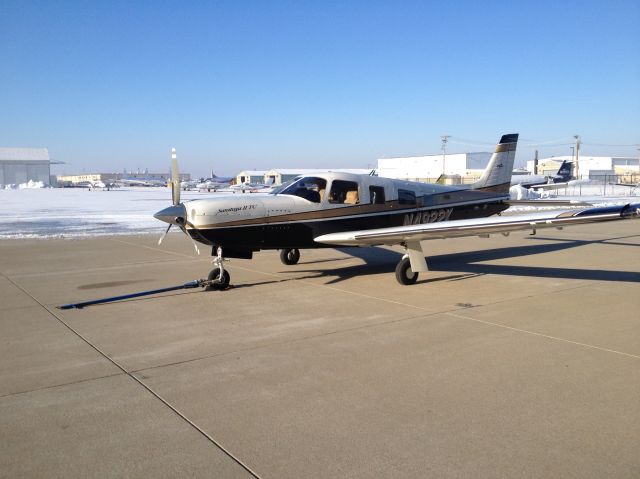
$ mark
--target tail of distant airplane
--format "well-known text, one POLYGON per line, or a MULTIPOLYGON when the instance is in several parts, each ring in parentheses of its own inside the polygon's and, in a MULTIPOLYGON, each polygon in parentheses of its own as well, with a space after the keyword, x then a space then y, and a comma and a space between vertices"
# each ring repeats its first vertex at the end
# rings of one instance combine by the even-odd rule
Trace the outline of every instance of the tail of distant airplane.
POLYGON ((518 134, 503 135, 498 145, 480 179, 471 185, 471 189, 479 189, 508 194, 509 190, 515 155, 518 138, 518 134))
POLYGON ((560 181, 565 182, 570 180, 571 178, 571 164, 568 160, 564 160, 559 169, 556 175, 557 179, 557 181, 560 181))

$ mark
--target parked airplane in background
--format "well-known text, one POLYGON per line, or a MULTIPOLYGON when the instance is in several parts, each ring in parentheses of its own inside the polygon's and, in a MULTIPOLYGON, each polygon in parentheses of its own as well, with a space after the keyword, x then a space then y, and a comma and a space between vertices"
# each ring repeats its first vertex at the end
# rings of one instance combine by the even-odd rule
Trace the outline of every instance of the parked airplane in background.
POLYGON ((265 184, 261 183, 254 183, 247 182, 243 183, 237 184, 229 186, 233 192, 240 191, 243 193, 249 192, 250 193, 259 191, 266 192, 266 190, 271 189, 272 185, 265 184))
POLYGON ((196 188, 199 190, 215 191, 221 189, 228 188, 231 184, 227 181, 222 181, 214 177, 211 178, 203 179, 196 184, 196 188))
POLYGON ((75 187, 81 188, 96 189, 105 189, 109 190, 113 188, 117 188, 119 185, 114 181, 107 181, 106 183, 100 180, 95 181, 82 181, 75 184, 75 187))
POLYGON ((134 178, 124 177, 116 182, 124 186, 131 186, 154 187, 160 187, 167 186, 168 181, 164 180, 149 178, 134 178))
POLYGON ((519 185, 525 188, 537 187, 539 186, 557 183, 566 182, 571 179, 571 163, 565 160, 563 161, 556 174, 548 176, 525 173, 520 173, 516 170, 513 171, 513 174, 510 182, 511 186, 519 185))
POLYGON ((353 245, 402 245, 406 253, 396 268, 396 278, 402 284, 415 284, 419 273, 428 271, 421 240, 465 236, 484 236, 493 233, 542 228, 609 220, 640 217, 640 204, 551 213, 492 217, 508 208, 509 189, 518 134, 509 134, 502 137, 487 167, 478 181, 470 185, 445 185, 411 182, 366 175, 331 172, 298 177, 265 195, 234 195, 181 202, 175 149, 172 154, 173 205, 156 213, 154 217, 169 224, 159 243, 174 224, 195 241, 211 246, 215 267, 209 274, 213 289, 224 289, 229 285, 230 277, 223 264, 223 258, 251 258, 254 252, 264 249, 278 249, 283 264, 296 264, 300 257, 299 249, 353 245))

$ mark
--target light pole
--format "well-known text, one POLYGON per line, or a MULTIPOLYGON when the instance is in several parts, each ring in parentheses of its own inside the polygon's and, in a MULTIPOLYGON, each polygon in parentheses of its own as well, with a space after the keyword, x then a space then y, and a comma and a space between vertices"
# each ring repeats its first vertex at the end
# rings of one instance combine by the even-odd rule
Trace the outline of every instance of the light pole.
POLYGON ((580 179, 579 170, 579 160, 580 140, 580 136, 578 135, 574 135, 575 140, 576 138, 575 155, 575 163, 576 179, 580 179))
POLYGON ((441 135, 442 144, 443 160, 443 175, 447 174, 446 173, 445 167, 446 155, 446 145, 450 136, 451 135, 441 135))
POLYGON ((574 159, 575 147, 574 148, 573 146, 569 148, 572 150, 571 159, 572 167, 575 169, 574 159))

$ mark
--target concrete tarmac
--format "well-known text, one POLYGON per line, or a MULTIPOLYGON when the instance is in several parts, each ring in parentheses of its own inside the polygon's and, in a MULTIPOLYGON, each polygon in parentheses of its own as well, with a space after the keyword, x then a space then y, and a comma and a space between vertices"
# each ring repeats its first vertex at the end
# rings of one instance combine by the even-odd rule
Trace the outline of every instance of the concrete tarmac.
POLYGON ((400 286, 392 274, 401 251, 393 248, 303 250, 299 265, 283 266, 276 251, 259 252, 252 259, 227 262, 233 288, 223 292, 188 290, 76 310, 58 311, 58 305, 174 285, 205 276, 211 267, 206 248, 199 258, 182 234, 170 234, 161 248, 156 246, 157 236, 127 236, 74 240, 13 240, 0 242, 0 477, 218 477, 222 478, 499 477, 640 478, 640 221, 621 221, 538 233, 425 242, 430 270, 415 286, 400 286))

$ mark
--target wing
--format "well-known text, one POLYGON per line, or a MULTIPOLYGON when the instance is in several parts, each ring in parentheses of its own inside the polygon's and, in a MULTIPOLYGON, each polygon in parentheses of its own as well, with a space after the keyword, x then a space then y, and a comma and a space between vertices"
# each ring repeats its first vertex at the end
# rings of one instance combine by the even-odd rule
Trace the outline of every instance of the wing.
POLYGON ((484 236, 494 233, 506 233, 519 230, 535 230, 541 228, 555 227, 557 228, 569 225, 636 218, 640 218, 640 203, 557 212, 550 212, 522 215, 510 215, 464 220, 455 220, 424 224, 326 234, 315 238, 318 243, 338 245, 372 245, 408 243, 415 243, 423 240, 470 236, 484 236))

